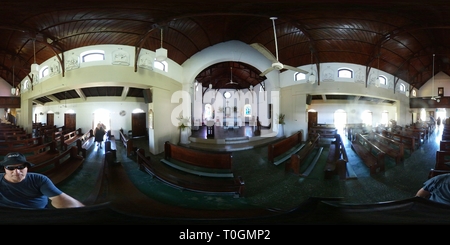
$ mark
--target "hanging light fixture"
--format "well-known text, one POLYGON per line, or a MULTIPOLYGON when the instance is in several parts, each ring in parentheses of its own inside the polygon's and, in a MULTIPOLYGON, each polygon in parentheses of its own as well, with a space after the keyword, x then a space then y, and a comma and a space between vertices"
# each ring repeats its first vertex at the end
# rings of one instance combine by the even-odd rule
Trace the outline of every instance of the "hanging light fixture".
POLYGON ((11 89, 11 93, 12 95, 16 95, 16 90, 14 81, 15 77, 14 74, 14 70, 15 64, 13 64, 13 70, 12 79, 13 85, 11 89))
POLYGON ((434 96, 434 83, 435 69, 434 64, 435 66, 435 54, 433 54, 432 76, 432 94, 431 92, 432 96, 431 99, 434 100, 435 100, 439 103, 440 101, 439 96, 434 96))
POLYGON ((380 87, 380 83, 379 70, 379 62, 380 54, 378 54, 377 65, 377 76, 375 81, 375 85, 376 87, 380 87))
POLYGON ((313 72, 313 53, 311 49, 311 73, 309 77, 309 83, 314 84, 316 79, 316 78, 313 72))
POLYGON ((37 39, 33 39, 33 50, 34 58, 34 62, 31 66, 31 73, 33 76, 33 83, 35 80, 35 76, 37 79, 37 77, 39 73, 39 66, 36 62, 36 58, 35 41, 37 39))
POLYGON ((161 62, 166 60, 167 59, 167 55, 168 53, 167 49, 164 49, 163 46, 163 30, 161 27, 161 48, 160 48, 156 50, 156 54, 155 58, 156 60, 161 62))

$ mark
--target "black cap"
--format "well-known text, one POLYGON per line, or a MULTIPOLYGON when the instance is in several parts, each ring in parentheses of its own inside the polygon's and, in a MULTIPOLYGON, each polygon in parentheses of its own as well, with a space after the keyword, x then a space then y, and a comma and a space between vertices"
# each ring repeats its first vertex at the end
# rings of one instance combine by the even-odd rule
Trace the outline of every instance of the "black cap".
POLYGON ((29 167, 31 167, 35 165, 27 161, 25 156, 23 154, 16 152, 11 152, 13 153, 8 153, 0 163, 1 166, 14 165, 21 164, 25 163, 29 165, 29 167))

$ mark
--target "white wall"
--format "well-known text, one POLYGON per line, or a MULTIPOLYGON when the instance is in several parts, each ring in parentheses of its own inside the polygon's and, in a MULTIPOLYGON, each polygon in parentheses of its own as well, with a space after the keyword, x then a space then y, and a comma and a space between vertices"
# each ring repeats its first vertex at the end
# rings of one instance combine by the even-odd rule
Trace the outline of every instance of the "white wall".
POLYGON ((72 109, 75 114, 76 112, 77 122, 77 128, 81 128, 83 133, 88 131, 93 128, 93 114, 96 110, 100 110, 102 109, 108 111, 111 119, 111 127, 112 133, 116 138, 120 137, 118 131, 122 128, 126 132, 131 129, 131 115, 134 109, 140 109, 146 112, 147 110, 147 105, 142 102, 130 101, 115 102, 113 97, 108 97, 102 98, 94 97, 83 102, 81 99, 70 100, 66 103, 58 104, 60 103, 46 103, 45 106, 38 105, 33 108, 33 120, 36 114, 37 116, 38 122, 47 123, 47 113, 51 110, 54 114, 54 124, 58 127, 64 125, 64 113, 72 109), (126 112, 126 116, 120 116, 119 113, 122 109, 126 112), (43 112, 43 116, 39 114, 43 112))

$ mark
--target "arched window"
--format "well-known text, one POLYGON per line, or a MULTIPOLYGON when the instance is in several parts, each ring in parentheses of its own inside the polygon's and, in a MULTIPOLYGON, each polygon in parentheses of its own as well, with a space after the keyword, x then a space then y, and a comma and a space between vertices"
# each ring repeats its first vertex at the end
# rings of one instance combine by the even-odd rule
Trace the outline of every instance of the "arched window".
POLYGON ((381 123, 383 125, 386 127, 388 126, 389 121, 388 117, 389 119, 389 113, 387 111, 383 111, 385 112, 382 112, 381 123))
POLYGON ((245 104, 244 107, 244 116, 247 117, 251 117, 252 115, 252 108, 250 104, 245 104))
POLYGON ((402 82, 399 87, 399 88, 401 92, 405 92, 406 90, 406 88, 404 84, 402 82))
POLYGON ((168 63, 165 61, 159 61, 155 60, 154 63, 154 68, 167 72, 168 72, 168 63))
POLYGON ((213 117, 213 110, 211 104, 206 104, 204 110, 204 117, 207 119, 212 119, 213 117))
POLYGON ((100 50, 90 50, 92 51, 88 51, 81 53, 81 58, 82 62, 86 62, 99 61, 105 60, 105 56, 104 51, 100 50))
POLYGON ((41 78, 42 78, 49 75, 49 68, 50 67, 46 66, 41 70, 41 78))
POLYGON ((306 78, 306 75, 303 73, 298 72, 294 74, 294 81, 298 81, 307 79, 306 78))
POLYGON ((25 90, 30 88, 30 81, 29 80, 25 80, 23 86, 23 87, 25 90))
POLYGON ((351 69, 347 68, 340 68, 338 71, 338 77, 341 78, 353 78, 353 71, 351 69))
POLYGON ((368 110, 367 110, 363 112, 361 116, 362 116, 362 121, 365 125, 366 126, 372 126, 372 112, 368 110))
POLYGON ((421 109, 420 114, 420 120, 423 122, 427 121, 426 116, 426 110, 425 109, 421 109))
POLYGON ((387 78, 385 76, 381 75, 378 76, 379 84, 382 85, 387 85, 387 78))

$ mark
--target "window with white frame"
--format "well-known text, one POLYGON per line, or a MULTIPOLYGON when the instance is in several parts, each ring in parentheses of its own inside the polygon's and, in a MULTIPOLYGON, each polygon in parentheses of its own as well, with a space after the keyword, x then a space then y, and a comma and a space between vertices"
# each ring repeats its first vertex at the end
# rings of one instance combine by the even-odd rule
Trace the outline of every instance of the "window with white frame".
POLYGON ((40 77, 42 78, 48 76, 49 74, 49 67, 47 66, 45 66, 41 71, 40 77))
POLYGON ((204 115, 205 119, 212 119, 213 113, 212 105, 210 104, 206 104, 204 110, 204 115))
POLYGON ((154 63, 154 68, 167 72, 168 72, 168 63, 165 61, 159 61, 155 60, 154 63))
POLYGON ((306 79, 306 75, 303 73, 298 72, 294 74, 294 80, 297 81, 304 80, 306 79))
POLYGON ((400 83, 399 89, 401 92, 405 92, 406 90, 406 86, 402 83, 400 83))
POLYGON ((89 50, 91 51, 87 51, 80 54, 82 62, 86 62, 99 61, 105 60, 105 55, 103 50, 89 50))
POLYGON ((379 84, 382 85, 387 85, 387 78, 385 76, 381 75, 378 76, 379 82, 379 84))
POLYGON ((338 77, 341 78, 353 78, 354 74, 353 70, 352 70, 348 68, 341 68, 339 69, 338 70, 338 77))
POLYGON ((247 117, 251 117, 252 115, 252 108, 250 104, 245 104, 244 107, 244 116, 247 117))
POLYGON ((29 80, 25 80, 23 84, 23 88, 25 89, 29 89, 30 87, 30 81, 29 80))

